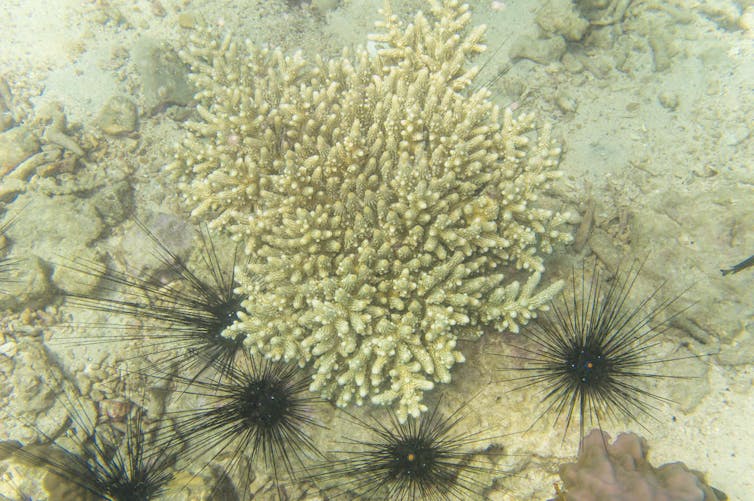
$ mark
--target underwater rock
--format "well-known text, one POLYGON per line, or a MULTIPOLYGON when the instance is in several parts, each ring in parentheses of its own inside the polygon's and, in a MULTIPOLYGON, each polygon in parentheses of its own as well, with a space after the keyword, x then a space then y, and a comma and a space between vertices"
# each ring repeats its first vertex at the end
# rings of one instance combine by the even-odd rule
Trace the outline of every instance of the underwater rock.
POLYGON ((124 221, 133 212, 133 188, 132 184, 125 180, 120 180, 99 190, 91 199, 93 206, 104 222, 107 226, 112 227, 124 221))
POLYGON ((109 135, 117 136, 135 131, 138 125, 138 111, 136 106, 129 98, 122 96, 116 96, 109 99, 105 104, 100 112, 98 119, 98 124, 102 131, 109 135))
POLYGON ((663 107, 671 111, 673 111, 678 107, 679 103, 679 98, 676 93, 667 91, 662 91, 658 96, 658 100, 663 107))
POLYGON ((550 0, 544 7, 540 9, 536 17, 536 21, 542 31, 548 34, 554 34, 561 35, 570 41, 578 41, 582 39, 589 26, 589 22, 578 15, 571 0, 550 0))
POLYGON ((70 134, 68 121, 61 103, 55 102, 45 107, 39 114, 40 119, 44 120, 49 122, 42 135, 43 140, 50 144, 57 145, 79 157, 84 157, 87 153, 70 134))
MULTIPOLYGON (((84 275, 68 266, 60 265, 55 265, 51 278, 52 283, 58 288, 69 294, 91 294, 97 286, 99 282, 99 277, 94 276, 84 275)), ((75 255, 77 260, 93 266, 102 266, 103 256, 98 252, 89 248, 82 248, 77 250, 75 255)))
MULTIPOLYGON (((25 212, 33 216, 27 217, 15 224, 7 230, 7 235, 14 243, 15 255, 37 256, 47 263, 54 263, 66 258, 73 256, 97 260, 97 256, 90 248, 91 243, 98 238, 102 231, 103 225, 101 218, 89 200, 81 200, 72 196, 48 197, 39 193, 24 196, 20 203, 25 206, 25 212)), ((80 292, 82 287, 88 287, 92 284, 84 284, 77 280, 72 279, 62 271, 55 270, 52 276, 52 281, 57 288, 66 291, 74 289, 80 292)))
POLYGON ((38 137, 30 130, 26 127, 22 126, 18 126, 0 134, 0 177, 16 168, 18 165, 38 151, 40 147, 38 137))
POLYGON ((338 7, 339 0, 312 0, 311 6, 318 12, 323 15, 327 14, 327 12, 333 10, 338 7))
POLYGON ((188 72, 176 53, 168 44, 154 40, 143 39, 134 46, 132 54, 141 82, 144 105, 149 114, 155 113, 167 105, 186 105, 192 100, 195 90, 188 80, 188 72))
POLYGON ((2 183, 0 183, 0 202, 7 202, 13 199, 19 192, 23 191, 26 187, 26 182, 20 179, 12 178, 8 177, 8 178, 2 180, 2 183))
POLYGON ((513 44, 510 50, 510 57, 513 59, 528 59, 541 64, 547 64, 559 60, 566 50, 566 43, 562 36, 556 36, 545 39, 537 39, 530 36, 522 36, 513 44))
MULTIPOLYGON (((4 388, 13 388, 12 399, 14 411, 32 415, 49 411, 56 403, 57 391, 45 382, 49 378, 61 376, 58 367, 52 364, 43 346, 34 338, 22 338, 18 345, 18 350, 13 362, 13 371, 9 374, 0 374, 0 381, 4 388)), ((50 428, 44 431, 54 432, 50 428)), ((51 428, 61 427, 56 425, 51 428)), ((8 408, 3 411, 10 411, 8 408)))
POLYGON ((10 294, 0 294, 0 309, 8 309, 14 311, 20 310, 31 307, 35 307, 44 303, 50 297, 51 291, 50 283, 48 277, 48 272, 42 260, 34 256, 23 258, 23 262, 13 271, 12 282, 8 288, 10 294))

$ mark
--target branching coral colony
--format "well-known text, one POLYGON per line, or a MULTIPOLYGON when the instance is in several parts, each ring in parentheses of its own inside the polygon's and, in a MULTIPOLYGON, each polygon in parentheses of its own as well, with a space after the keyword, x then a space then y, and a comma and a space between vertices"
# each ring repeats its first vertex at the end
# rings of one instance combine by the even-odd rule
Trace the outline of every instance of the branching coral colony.
POLYGON ((242 242, 251 260, 239 275, 248 314, 224 333, 232 337, 243 331, 247 348, 271 358, 314 364, 312 388, 341 406, 365 401, 393 406, 401 422, 424 411, 423 392, 450 380, 450 369, 465 358, 456 347, 457 338, 478 338, 486 327, 516 331, 560 290, 561 282, 536 291, 543 265, 541 254, 550 252, 553 243, 569 241, 570 235, 560 229, 567 216, 534 206, 539 194, 558 178, 558 149, 552 145, 547 126, 536 131, 531 115, 514 116, 492 104, 488 90, 472 85, 479 69, 467 66, 469 58, 483 51, 484 26, 469 29, 470 14, 466 4, 430 1, 430 17, 417 13, 412 24, 404 24, 387 9, 375 35, 376 51, 358 49, 331 60, 282 55, 282 51, 237 44, 229 38, 217 43, 207 34, 196 36, 182 56, 190 64, 197 93, 199 120, 190 124, 171 167, 194 214, 242 242), (508 275, 516 272, 524 285, 508 275))

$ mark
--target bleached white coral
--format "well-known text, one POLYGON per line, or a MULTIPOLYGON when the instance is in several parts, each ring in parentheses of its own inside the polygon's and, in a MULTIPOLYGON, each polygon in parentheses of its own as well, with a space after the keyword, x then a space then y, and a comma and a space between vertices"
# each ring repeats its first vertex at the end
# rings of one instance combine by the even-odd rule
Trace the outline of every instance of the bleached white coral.
POLYGON ((396 406, 400 419, 423 412, 422 395, 438 382, 448 383, 452 366, 465 359, 456 346, 457 338, 478 338, 486 327, 513 331, 537 313, 560 288, 559 282, 535 293, 543 268, 541 252, 550 252, 552 243, 571 238, 559 229, 565 216, 533 205, 539 195, 557 176, 558 149, 552 146, 547 126, 535 135, 533 117, 499 110, 485 88, 471 87, 478 70, 467 67, 469 58, 482 51, 483 28, 468 30, 470 15, 467 5, 448 0, 432 3, 430 19, 420 13, 406 26, 388 12, 378 28, 376 56, 361 49, 332 60, 309 60, 247 45, 243 50, 228 39, 220 44, 197 41, 184 56, 190 61, 198 93, 200 121, 192 124, 172 167, 179 175, 182 190, 194 211, 244 242, 250 261, 240 275, 247 312, 231 330, 244 330, 249 347, 273 358, 312 362, 316 372, 311 387, 343 405, 365 401, 396 406), (523 286, 509 276, 515 273, 527 278, 523 286))

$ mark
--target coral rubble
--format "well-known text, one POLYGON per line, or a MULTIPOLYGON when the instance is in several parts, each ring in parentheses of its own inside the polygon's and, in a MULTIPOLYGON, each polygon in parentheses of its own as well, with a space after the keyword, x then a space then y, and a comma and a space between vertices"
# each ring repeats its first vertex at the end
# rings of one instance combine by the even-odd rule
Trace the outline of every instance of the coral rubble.
POLYGON ((535 292, 543 267, 542 256, 557 242, 570 241, 570 235, 561 229, 567 215, 536 206, 537 197, 558 177, 559 149, 553 146, 547 126, 535 130, 534 117, 500 110, 491 100, 490 92, 474 82, 479 70, 468 61, 483 50, 484 26, 471 29, 469 6, 453 0, 430 2, 430 16, 417 13, 412 23, 405 24, 387 10, 369 49, 345 50, 340 57, 328 60, 235 43, 230 37, 215 43, 207 32, 194 37, 182 57, 190 64, 197 95, 199 120, 190 123, 171 167, 192 213, 243 242, 250 261, 240 278, 247 299, 241 321, 225 332, 246 331, 246 346, 271 358, 314 363, 313 389, 343 405, 370 400, 377 404, 394 405, 401 420, 426 410, 421 396, 438 382, 449 383, 451 366, 465 359, 456 346, 457 338, 478 338, 486 327, 514 332, 560 291, 560 282, 535 292))

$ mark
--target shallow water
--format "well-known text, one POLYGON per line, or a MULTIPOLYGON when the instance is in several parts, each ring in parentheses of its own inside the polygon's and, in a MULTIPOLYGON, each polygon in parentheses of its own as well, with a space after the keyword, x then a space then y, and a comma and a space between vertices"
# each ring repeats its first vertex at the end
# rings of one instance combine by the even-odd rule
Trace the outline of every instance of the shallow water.
MULTIPOLYGON (((636 304, 662 286, 650 305, 682 293, 675 315, 654 350, 662 360, 694 355, 657 371, 682 378, 652 381, 651 391, 673 402, 659 402, 642 424, 608 421, 601 425, 611 436, 631 429, 648 439, 653 466, 680 460, 732 499, 749 499, 754 468, 754 431, 748 423, 754 409, 752 386, 754 355, 753 268, 723 277, 720 272, 754 254, 754 86, 754 5, 746 1, 624 0, 474 1, 472 24, 487 24, 487 50, 473 61, 483 68, 474 83, 486 86, 499 107, 536 114, 538 123, 550 123, 561 150, 560 169, 564 176, 542 195, 541 204, 570 214, 575 243, 557 246, 545 260, 544 286, 569 275, 573 266, 596 259, 608 271, 635 260, 645 262, 628 300, 636 304)), ((383 1, 298 2, 281 0, 93 2, 9 0, 0 5, 0 162, 0 225, 13 219, 0 246, 0 255, 14 260, 8 285, 1 284, 0 361, 0 440, 32 441, 64 433, 68 411, 52 381, 61 373, 100 411, 125 398, 133 358, 149 355, 138 342, 90 342, 92 336, 109 334, 96 323, 129 322, 68 304, 62 293, 88 293, 94 280, 63 264, 92 262, 139 278, 167 272, 154 254, 154 244, 133 223, 136 216, 176 255, 200 267, 195 236, 202 217, 194 218, 165 170, 195 108, 184 62, 176 55, 204 23, 214 32, 305 54, 338 57, 343 47, 366 45, 383 1)), ((536 392, 514 392, 497 369, 506 363, 497 354, 514 350, 516 335, 488 333, 479 340, 460 343, 467 361, 452 368, 452 383, 439 385, 425 398, 449 408, 466 403, 470 414, 466 427, 499 435, 528 429, 541 406, 536 392)), ((484 478, 483 499, 546 499, 554 496, 559 464, 574 460, 579 435, 543 418, 528 433, 487 440, 477 446, 504 445, 491 474, 484 478)), ((6 462, 0 471, 0 494, 15 499, 22 492, 44 500, 43 471, 6 462)), ((335 410, 328 410, 320 420, 351 437, 362 432, 335 410)), ((407 21, 427 5, 415 0, 394 4, 393 12, 407 21)), ((292 499, 316 499, 318 489, 308 485, 292 487, 292 499)), ((268 478, 260 474, 250 491, 273 496, 268 478)), ((159 415, 170 398, 162 391, 146 406, 159 415)), ((213 487, 205 468, 194 493, 213 487)), ((328 433, 316 432, 323 449, 333 449, 328 433)), ((225 251, 235 244, 216 236, 225 251)))

